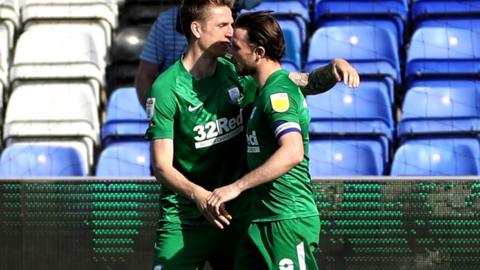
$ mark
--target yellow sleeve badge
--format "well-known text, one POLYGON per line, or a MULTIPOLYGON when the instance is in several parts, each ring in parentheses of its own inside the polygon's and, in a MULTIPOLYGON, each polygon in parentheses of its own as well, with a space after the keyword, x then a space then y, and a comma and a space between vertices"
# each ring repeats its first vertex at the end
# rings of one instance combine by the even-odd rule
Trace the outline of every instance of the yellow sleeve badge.
POLYGON ((288 94, 286 93, 278 93, 270 95, 270 97, 272 108, 275 112, 286 112, 289 108, 289 101, 288 94))

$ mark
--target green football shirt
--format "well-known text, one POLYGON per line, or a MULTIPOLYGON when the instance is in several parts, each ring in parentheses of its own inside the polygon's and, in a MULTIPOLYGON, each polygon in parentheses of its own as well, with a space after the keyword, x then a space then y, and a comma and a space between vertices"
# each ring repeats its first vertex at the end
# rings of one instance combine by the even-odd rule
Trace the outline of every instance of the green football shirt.
POLYGON ((279 148, 278 139, 284 134, 290 132, 301 132, 303 139, 303 144, 305 157, 303 161, 282 176, 272 181, 254 188, 252 194, 253 205, 252 216, 254 222, 264 222, 319 215, 313 196, 308 169, 308 127, 310 119, 305 99, 300 90, 288 77, 288 71, 280 70, 273 73, 267 80, 264 87, 260 89, 247 124, 247 152, 248 169, 252 170, 262 165, 279 148))
MULTIPOLYGON (((150 123, 145 136, 151 140, 166 138, 173 139, 174 151, 173 165, 178 170, 189 180, 209 190, 229 184, 243 175, 246 171, 245 117, 242 113, 242 108, 253 101, 257 87, 255 81, 250 77, 239 77, 234 66, 227 58, 219 58, 215 74, 200 80, 194 79, 179 60, 157 78, 150 90, 146 108, 150 123)), ((207 224, 194 202, 173 192, 166 187, 162 187, 160 196, 162 213, 160 219, 167 222, 186 224, 207 224)), ((243 199, 246 195, 227 204, 227 211, 235 217, 247 216, 251 201, 243 199)))

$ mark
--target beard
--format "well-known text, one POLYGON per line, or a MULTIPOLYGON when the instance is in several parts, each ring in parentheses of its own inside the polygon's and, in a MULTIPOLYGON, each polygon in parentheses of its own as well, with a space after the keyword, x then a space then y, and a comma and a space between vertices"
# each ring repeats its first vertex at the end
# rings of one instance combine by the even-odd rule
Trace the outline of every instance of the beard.
POLYGON ((254 75, 256 71, 256 67, 254 66, 250 66, 245 64, 240 66, 239 66, 237 62, 237 71, 239 75, 243 76, 254 75))

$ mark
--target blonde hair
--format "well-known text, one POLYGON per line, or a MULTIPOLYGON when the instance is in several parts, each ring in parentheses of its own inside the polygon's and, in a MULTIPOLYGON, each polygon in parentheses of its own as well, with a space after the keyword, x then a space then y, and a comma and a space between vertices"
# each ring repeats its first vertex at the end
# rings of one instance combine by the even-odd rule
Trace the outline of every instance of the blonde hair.
POLYGON ((180 13, 181 30, 188 40, 191 38, 192 34, 190 30, 190 26, 193 21, 204 20, 206 16, 206 11, 208 7, 213 6, 226 6, 232 8, 236 0, 181 0, 180 13))

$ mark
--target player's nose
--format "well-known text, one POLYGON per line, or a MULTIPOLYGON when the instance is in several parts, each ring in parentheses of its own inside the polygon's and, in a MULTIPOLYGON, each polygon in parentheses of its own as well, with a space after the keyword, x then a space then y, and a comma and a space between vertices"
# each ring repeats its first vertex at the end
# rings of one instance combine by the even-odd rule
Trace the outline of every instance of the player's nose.
POLYGON ((225 36, 229 38, 230 39, 232 38, 233 34, 233 26, 230 25, 227 29, 225 36))

